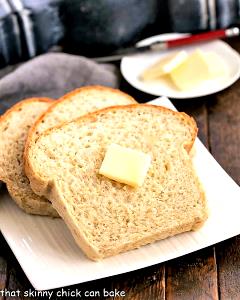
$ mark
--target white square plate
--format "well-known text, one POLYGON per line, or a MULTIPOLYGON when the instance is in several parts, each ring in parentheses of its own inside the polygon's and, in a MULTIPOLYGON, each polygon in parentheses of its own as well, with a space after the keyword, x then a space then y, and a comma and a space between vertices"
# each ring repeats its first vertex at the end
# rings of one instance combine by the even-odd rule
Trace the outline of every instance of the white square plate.
MULTIPOLYGON (((198 139, 195 144, 196 152, 194 159, 195 167, 206 192, 209 208, 209 218, 203 227, 199 231, 185 233, 124 253, 98 262, 94 262, 85 257, 74 241, 62 220, 45 217, 27 215, 17 207, 7 194, 0 196, 0 228, 3 234, 31 283, 37 290, 50 289, 71 285, 131 271, 181 256, 240 234, 240 220, 239 216, 240 206, 240 188, 224 171, 198 139)), ((153 100, 152 104, 161 105, 173 108, 171 102, 165 98, 153 100)))

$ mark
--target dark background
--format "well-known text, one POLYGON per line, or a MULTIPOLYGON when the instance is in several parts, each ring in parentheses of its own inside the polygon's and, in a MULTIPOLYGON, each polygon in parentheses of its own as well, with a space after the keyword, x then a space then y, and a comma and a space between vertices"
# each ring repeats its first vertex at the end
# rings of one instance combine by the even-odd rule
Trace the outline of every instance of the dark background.
POLYGON ((232 25, 238 25, 239 21, 240 2, 235 0, 120 0, 6 0, 0 0, 0 67, 26 60, 30 58, 45 52, 54 47, 55 51, 61 51, 88 56, 96 56, 105 55, 117 49, 132 45, 137 41, 145 37, 165 32, 196 32, 228 27, 232 25))

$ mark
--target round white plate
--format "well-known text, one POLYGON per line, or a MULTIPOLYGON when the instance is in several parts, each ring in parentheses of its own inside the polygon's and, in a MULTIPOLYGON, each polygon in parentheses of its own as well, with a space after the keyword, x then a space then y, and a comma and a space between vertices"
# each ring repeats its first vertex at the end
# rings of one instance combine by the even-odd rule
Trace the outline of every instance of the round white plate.
MULTIPOLYGON (((179 91, 176 87, 166 80, 159 80, 159 82, 147 83, 139 80, 139 75, 148 67, 153 64, 162 57, 172 52, 176 52, 176 49, 174 49, 158 52, 149 52, 132 56, 127 56, 122 59, 121 64, 121 71, 124 78, 134 87, 144 92, 158 96, 166 96, 170 98, 182 99, 187 98, 193 98, 213 94, 226 88, 233 84, 240 76, 240 55, 226 43, 220 40, 215 40, 209 42, 182 47, 180 47, 188 52, 191 52, 197 48, 206 51, 212 51, 217 53, 224 61, 228 68, 228 73, 223 77, 212 80, 209 80, 205 82, 200 86, 194 89, 187 91, 179 91)), ((151 37, 141 41, 137 44, 143 46, 156 41, 163 41, 180 37, 187 35, 174 33, 172 34, 164 34, 151 37)))

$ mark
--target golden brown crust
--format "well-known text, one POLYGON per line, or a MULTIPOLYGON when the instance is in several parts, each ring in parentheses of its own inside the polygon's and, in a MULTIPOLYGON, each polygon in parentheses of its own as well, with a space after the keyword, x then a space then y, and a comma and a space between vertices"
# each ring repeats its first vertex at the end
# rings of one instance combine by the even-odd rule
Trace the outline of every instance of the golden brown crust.
POLYGON ((132 108, 140 106, 142 107, 146 106, 147 107, 151 107, 157 110, 163 110, 167 111, 173 115, 178 115, 176 116, 182 115, 182 119, 191 127, 195 129, 194 130, 192 137, 192 141, 191 143, 186 145, 186 149, 189 153, 197 136, 198 130, 197 125, 194 119, 185 113, 183 112, 174 111, 168 108, 162 106, 158 106, 150 104, 129 104, 127 105, 120 105, 108 107, 92 112, 80 117, 72 120, 70 121, 62 122, 62 123, 58 125, 48 129, 43 133, 41 134, 46 135, 53 130, 57 128, 60 128, 69 123, 72 123, 78 121, 83 121, 92 119, 92 121, 95 121, 96 117, 102 113, 113 110, 114 109, 125 109, 132 108))
POLYGON ((26 104, 37 101, 38 102, 52 102, 55 100, 45 97, 34 97, 30 98, 24 99, 20 101, 7 110, 5 113, 0 116, 0 123, 6 119, 11 113, 17 111, 23 107, 26 104))
POLYGON ((24 154, 24 165, 25 163, 25 157, 29 154, 27 154, 29 147, 29 145, 33 142, 33 138, 40 123, 44 120, 47 115, 51 114, 51 113, 57 106, 63 102, 68 101, 73 96, 82 92, 90 91, 94 89, 94 90, 105 91, 111 91, 111 93, 113 93, 117 95, 122 95, 127 99, 128 99, 134 103, 134 104, 137 103, 135 99, 129 95, 117 89, 112 88, 103 86, 95 85, 91 85, 93 86, 86 86, 78 88, 64 95, 53 103, 53 105, 42 114, 31 128, 29 131, 26 143, 24 154))
POLYGON ((109 88, 111 87, 93 86, 86 86, 84 87, 78 88, 72 91, 71 91, 60 98, 45 112, 39 117, 32 128, 32 132, 37 128, 39 123, 41 123, 45 116, 51 113, 55 108, 57 106, 61 103, 65 101, 66 101, 70 100, 68 99, 75 95, 81 93, 81 91, 85 91, 89 90, 89 91, 93 89, 98 90, 105 91, 107 90, 112 92, 113 93, 117 94, 121 93, 123 95, 127 98, 134 103, 136 103, 135 99, 121 91, 117 89, 109 88))
POLYGON ((95 90, 107 91, 106 90, 113 92, 111 93, 120 94, 127 98, 134 103, 136 103, 135 99, 133 98, 129 95, 117 89, 109 88, 111 87, 105 87, 96 85, 94 86, 86 86, 78 88, 64 95, 56 101, 53 104, 48 110, 41 115, 32 127, 29 133, 28 138, 30 141, 32 138, 32 136, 39 124, 44 120, 45 116, 51 113, 55 108, 57 106, 62 103, 62 102, 67 101, 73 96, 77 94, 81 93, 82 90, 84 92, 88 90, 90 91, 94 89, 95 90))
POLYGON ((62 96, 58 101, 58 103, 65 100, 70 98, 71 97, 76 94, 79 94, 79 92, 84 91, 90 90, 89 91, 93 89, 101 91, 105 91, 107 90, 112 92, 110 93, 114 93, 117 95, 121 94, 122 95, 127 98, 134 103, 136 103, 136 101, 134 98, 127 94, 123 92, 118 89, 116 89, 104 86, 97 85, 94 85, 90 86, 86 86, 78 88, 62 96))

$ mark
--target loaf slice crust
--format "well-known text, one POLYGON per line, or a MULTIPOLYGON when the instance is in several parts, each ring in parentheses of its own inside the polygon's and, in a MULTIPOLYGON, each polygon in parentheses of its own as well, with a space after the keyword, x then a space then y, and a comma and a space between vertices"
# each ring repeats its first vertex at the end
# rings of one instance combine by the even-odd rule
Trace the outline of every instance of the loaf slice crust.
POLYGON ((25 143, 29 129, 40 115, 52 105, 52 100, 47 98, 32 98, 21 101, 15 105, 0 117, 0 180, 6 183, 7 188, 11 196, 21 209, 22 208, 27 213, 54 216, 58 216, 57 212, 53 208, 50 202, 45 198, 34 194, 30 186, 28 178, 25 176, 23 164, 23 156, 25 143))
POLYGON ((70 121, 81 116, 86 114, 106 107, 120 105, 126 105, 130 104, 137 103, 134 98, 127 94, 119 90, 108 87, 100 86, 86 86, 74 90, 66 94, 53 104, 36 122, 29 132, 27 144, 31 143, 37 138, 39 134, 50 128, 58 125, 63 122, 70 121))
POLYGON ((53 128, 46 131, 28 147, 25 169, 33 189, 37 194, 46 196, 52 203, 69 228, 75 240, 89 258, 96 260, 138 247, 142 245, 180 233, 198 228, 207 219, 207 210, 205 198, 201 186, 193 168, 189 154, 197 134, 197 128, 194 120, 185 114, 172 111, 162 107, 136 104, 132 105, 107 108, 53 128), (136 189, 124 184, 118 183, 98 174, 103 159, 107 148, 110 143, 116 143, 122 146, 140 150, 151 155, 152 163, 143 185, 136 189))

